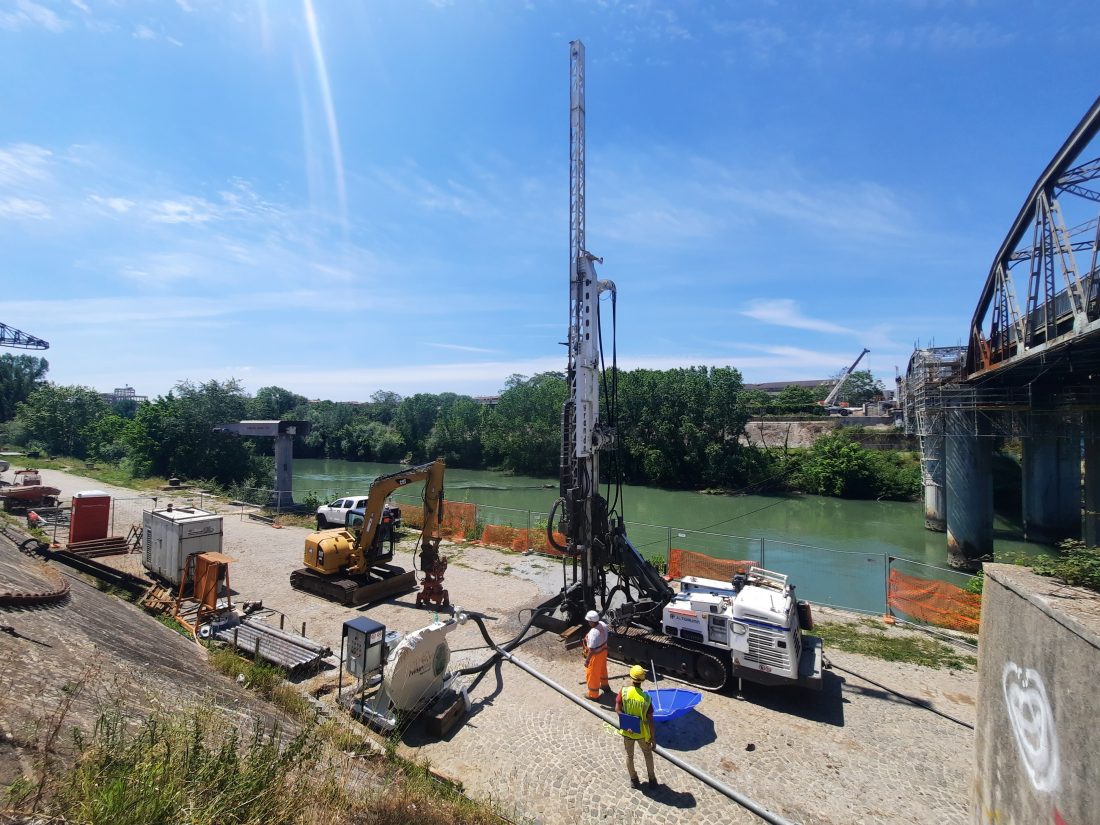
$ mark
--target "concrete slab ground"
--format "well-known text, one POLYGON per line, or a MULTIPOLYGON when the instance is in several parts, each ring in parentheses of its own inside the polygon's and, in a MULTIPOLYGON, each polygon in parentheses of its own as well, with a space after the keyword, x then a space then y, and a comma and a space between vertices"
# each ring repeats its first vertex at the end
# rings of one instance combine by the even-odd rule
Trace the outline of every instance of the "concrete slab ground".
MULTIPOLYGON (((797 822, 831 825, 966 823, 973 769, 973 731, 903 700, 868 680, 908 694, 972 725, 975 718, 976 674, 942 671, 827 650, 827 658, 849 672, 828 671, 821 693, 745 685, 740 692, 705 693, 697 711, 658 727, 658 743, 769 809, 797 822)), ((417 724, 402 732, 400 750, 460 784, 473 797, 492 800, 512 820, 542 823, 747 823, 761 820, 667 762, 657 759, 658 790, 632 789, 626 776, 621 739, 602 723, 512 664, 500 663, 478 682, 468 681, 473 708, 467 719, 442 741, 432 741, 417 724)), ((392 629, 408 632, 432 622, 434 612, 416 608, 414 592, 361 610, 345 608, 289 588, 289 573, 300 566, 306 528, 275 528, 242 517, 223 506, 226 553, 238 560, 231 566, 231 581, 240 598, 257 599, 286 613, 294 627, 305 621, 308 635, 338 650, 343 620, 365 614, 392 629)), ((559 562, 472 546, 444 545, 443 553, 453 559, 445 581, 454 605, 491 615, 490 631, 497 644, 510 639, 527 619, 529 610, 561 587, 559 562)), ((558 637, 544 633, 514 651, 524 662, 583 698, 583 665, 578 653, 565 651, 558 637)), ((450 634, 453 669, 485 661, 490 653, 472 622, 450 634)), ((62 488, 64 498, 79 490, 94 488, 131 498, 134 494, 65 473, 43 470, 44 482, 62 488)), ((612 688, 623 684, 627 667, 610 662, 612 688)), ((303 684, 309 690, 336 679, 330 672, 303 684)), ((104 558, 141 569, 138 556, 104 558)), ((409 544, 396 561, 409 568, 413 560, 409 544)), ((816 608, 817 619, 844 617, 816 608)))

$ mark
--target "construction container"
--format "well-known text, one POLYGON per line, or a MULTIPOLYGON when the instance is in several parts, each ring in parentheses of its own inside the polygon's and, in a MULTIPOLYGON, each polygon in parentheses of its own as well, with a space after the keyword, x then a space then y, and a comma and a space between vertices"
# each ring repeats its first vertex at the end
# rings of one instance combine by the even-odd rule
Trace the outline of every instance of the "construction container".
POLYGON ((169 506, 162 510, 144 511, 143 516, 143 565, 150 572, 174 585, 179 585, 184 566, 189 556, 198 553, 221 551, 223 538, 222 516, 201 509, 169 506))
POLYGON ((111 496, 106 492, 95 490, 76 492, 72 498, 70 521, 69 544, 105 539, 108 535, 111 509, 111 496))

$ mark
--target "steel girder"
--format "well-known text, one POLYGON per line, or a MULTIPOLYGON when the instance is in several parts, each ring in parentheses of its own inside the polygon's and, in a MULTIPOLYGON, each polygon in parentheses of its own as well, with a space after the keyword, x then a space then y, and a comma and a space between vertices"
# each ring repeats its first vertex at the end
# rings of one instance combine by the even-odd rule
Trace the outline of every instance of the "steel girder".
POLYGON ((1090 336, 1100 338, 1100 274, 1097 270, 1097 255, 1100 244, 1100 220, 1095 207, 1100 201, 1100 158, 1078 161, 1100 130, 1100 98, 1096 100, 1035 183, 995 257, 972 320, 963 378, 976 378, 1018 364, 1039 353, 1090 336), (1017 302, 1013 266, 1027 261, 1026 304, 1022 315, 1017 302), (1084 218, 1067 230, 1065 213, 1084 218), (1086 258, 1084 267, 1078 260, 1078 254, 1086 258))

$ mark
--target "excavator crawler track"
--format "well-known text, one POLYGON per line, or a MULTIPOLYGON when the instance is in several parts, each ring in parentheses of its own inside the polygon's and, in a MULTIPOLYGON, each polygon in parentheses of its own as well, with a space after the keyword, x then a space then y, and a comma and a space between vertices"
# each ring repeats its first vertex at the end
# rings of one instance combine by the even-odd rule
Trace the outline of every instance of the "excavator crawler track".
POLYGON ((705 650, 681 644, 669 637, 634 627, 618 627, 609 632, 608 649, 610 658, 628 664, 641 664, 648 670, 653 665, 660 672, 698 687, 713 691, 721 690, 729 680, 731 669, 728 659, 705 650))
POLYGON ((416 588, 415 572, 390 565, 380 565, 373 568, 370 574, 358 576, 342 574, 326 576, 305 567, 291 572, 290 583, 292 587, 347 606, 356 606, 378 601, 416 588))

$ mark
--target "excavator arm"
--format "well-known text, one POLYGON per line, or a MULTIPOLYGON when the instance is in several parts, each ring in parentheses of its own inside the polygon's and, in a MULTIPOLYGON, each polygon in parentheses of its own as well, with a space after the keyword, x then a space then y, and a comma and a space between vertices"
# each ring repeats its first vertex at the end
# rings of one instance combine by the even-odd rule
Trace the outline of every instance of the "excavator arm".
POLYGON ((354 574, 364 573, 377 563, 378 547, 376 540, 386 501, 393 492, 412 483, 424 481, 422 530, 419 542, 423 552, 429 548, 436 551, 441 537, 440 528, 443 511, 443 483, 445 464, 441 459, 432 462, 376 478, 370 486, 364 513, 364 524, 357 538, 348 561, 347 572, 354 574))

